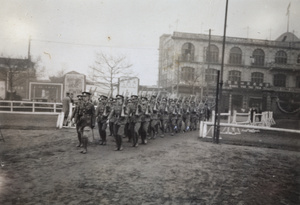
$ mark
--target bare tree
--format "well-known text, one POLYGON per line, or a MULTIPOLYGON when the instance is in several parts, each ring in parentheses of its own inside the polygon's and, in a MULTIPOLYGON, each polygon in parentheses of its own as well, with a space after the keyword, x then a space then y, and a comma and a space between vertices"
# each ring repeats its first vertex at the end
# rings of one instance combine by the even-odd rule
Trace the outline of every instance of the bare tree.
POLYGON ((7 83, 7 90, 9 93, 9 100, 13 99, 14 95, 16 95, 16 86, 23 86, 23 87, 28 85, 30 81, 36 80, 37 76, 37 63, 33 62, 29 59, 13 58, 1 57, 0 60, 0 79, 6 81, 7 83))
POLYGON ((127 62, 127 57, 124 55, 113 55, 100 52, 101 53, 96 53, 96 57, 95 64, 96 65, 90 66, 90 71, 89 76, 93 81, 102 85, 106 87, 110 90, 110 93, 113 93, 113 88, 118 82, 118 78, 122 76, 128 76, 133 74, 133 73, 130 68, 133 65, 127 62))
POLYGON ((66 68, 63 64, 61 69, 57 71, 55 75, 49 76, 50 81, 54 83, 62 83, 64 78, 64 76, 66 73, 66 68))

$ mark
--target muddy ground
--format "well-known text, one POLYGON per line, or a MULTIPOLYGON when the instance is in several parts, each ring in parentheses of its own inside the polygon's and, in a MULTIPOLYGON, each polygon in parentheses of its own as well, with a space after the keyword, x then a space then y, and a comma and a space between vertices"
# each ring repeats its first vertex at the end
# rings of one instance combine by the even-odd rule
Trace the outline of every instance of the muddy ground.
MULTIPOLYGON (((1 129, 6 142, 0 141, 0 205, 13 204, 51 205, 56 204, 110 204, 148 205, 173 204, 236 204, 240 205, 267 204, 300 204, 300 139, 298 134, 286 134, 267 131, 254 134, 248 132, 233 136, 223 134, 219 144, 212 143, 210 139, 198 138, 198 132, 188 132, 148 141, 148 145, 141 145, 135 149, 124 138, 124 151, 114 151, 114 143, 111 136, 106 146, 90 143, 87 154, 80 154, 80 148, 76 147, 77 141, 75 129, 61 129, 39 130, 17 129, 1 129)), ((99 139, 99 135, 95 132, 96 138, 99 139)))

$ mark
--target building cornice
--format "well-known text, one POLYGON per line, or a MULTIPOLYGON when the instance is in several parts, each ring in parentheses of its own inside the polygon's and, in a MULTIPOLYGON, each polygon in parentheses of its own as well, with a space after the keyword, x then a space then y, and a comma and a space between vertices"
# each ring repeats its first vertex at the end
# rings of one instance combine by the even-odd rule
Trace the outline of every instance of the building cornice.
MULTIPOLYGON (((300 42, 287 42, 273 41, 256 39, 252 39, 235 37, 226 37, 226 44, 229 45, 236 45, 251 46, 264 47, 282 49, 287 49, 300 50, 300 42)), ((174 32, 172 39, 192 41, 207 42, 209 41, 209 35, 203 34, 194 34, 188 33, 174 32)), ((223 36, 211 35, 211 43, 222 44, 223 40, 223 36)))

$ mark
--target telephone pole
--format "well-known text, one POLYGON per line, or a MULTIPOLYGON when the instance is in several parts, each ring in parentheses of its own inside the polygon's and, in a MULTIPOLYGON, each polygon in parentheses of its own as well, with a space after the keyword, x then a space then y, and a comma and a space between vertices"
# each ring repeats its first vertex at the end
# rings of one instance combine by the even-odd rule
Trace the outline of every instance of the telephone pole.
POLYGON ((218 94, 216 96, 217 100, 216 101, 216 109, 218 112, 216 113, 217 121, 217 126, 214 127, 214 135, 213 140, 214 138, 215 143, 219 144, 220 125, 220 113, 219 104, 221 104, 222 98, 223 77, 224 63, 225 45, 226 34, 227 20, 228 2, 228 0, 226 0, 225 16, 224 29, 223 39, 222 54, 222 60, 220 74, 220 78, 218 81, 219 87, 218 91, 219 90, 218 94))
POLYGON ((31 56, 30 52, 31 46, 31 36, 29 36, 28 45, 28 61, 31 62, 31 56))
POLYGON ((178 55, 177 64, 177 99, 179 96, 179 86, 180 78, 179 73, 180 73, 179 69, 180 65, 179 67, 180 61, 179 62, 180 58, 178 55))

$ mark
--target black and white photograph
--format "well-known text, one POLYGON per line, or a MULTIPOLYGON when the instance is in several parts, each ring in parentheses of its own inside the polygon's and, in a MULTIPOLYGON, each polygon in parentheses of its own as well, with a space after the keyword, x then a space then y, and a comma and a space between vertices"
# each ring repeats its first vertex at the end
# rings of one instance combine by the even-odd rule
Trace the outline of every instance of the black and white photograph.
POLYGON ((0 205, 231 205, 300 205, 300 23, 300 0, 0 0, 0 205))

